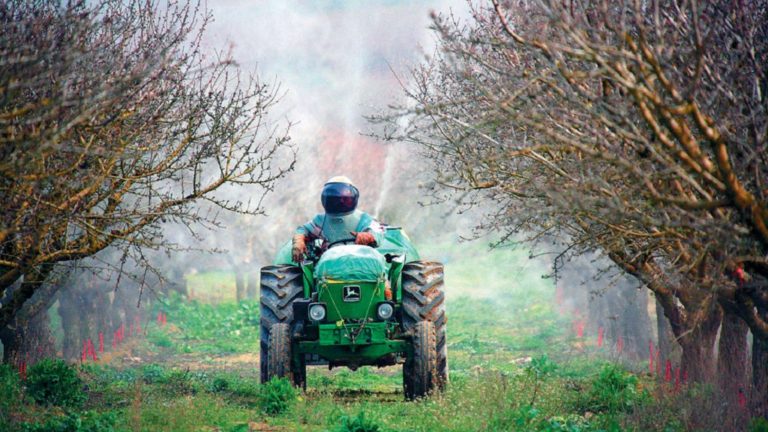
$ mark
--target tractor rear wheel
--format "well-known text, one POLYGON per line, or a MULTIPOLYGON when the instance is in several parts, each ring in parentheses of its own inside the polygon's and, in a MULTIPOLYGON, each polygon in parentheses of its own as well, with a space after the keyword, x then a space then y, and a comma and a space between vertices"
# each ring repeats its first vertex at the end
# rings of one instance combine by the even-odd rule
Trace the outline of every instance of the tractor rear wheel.
POLYGON ((290 328, 293 320, 293 301, 303 295, 303 273, 299 267, 290 265, 265 266, 261 271, 260 288, 260 376, 262 384, 268 381, 269 359, 268 353, 270 344, 269 340, 271 327, 275 324, 284 323, 290 328))
POLYGON ((406 331, 410 330, 418 323, 423 320, 431 321, 434 325, 436 336, 437 364, 437 385, 442 391, 448 381, 447 335, 446 330, 447 317, 445 311, 444 276, 443 264, 437 262, 423 261, 416 261, 405 265, 402 274, 403 302, 403 324, 406 331))
POLYGON ((406 399, 411 400, 426 396, 432 391, 437 384, 438 379, 436 367, 437 363, 436 336, 434 324, 429 321, 420 321, 415 325, 412 339, 413 355, 408 357, 403 367, 403 379, 404 391, 406 399))

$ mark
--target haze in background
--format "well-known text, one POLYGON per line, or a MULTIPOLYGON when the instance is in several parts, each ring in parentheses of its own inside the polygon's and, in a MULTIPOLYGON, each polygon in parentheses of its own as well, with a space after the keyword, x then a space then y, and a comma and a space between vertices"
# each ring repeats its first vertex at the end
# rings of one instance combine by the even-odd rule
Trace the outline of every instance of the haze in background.
POLYGON ((343 174, 351 177, 361 190, 360 208, 376 215, 395 225, 402 225, 417 236, 421 228, 442 224, 448 209, 424 211, 418 202, 424 200, 419 185, 428 170, 415 157, 417 149, 401 144, 385 144, 367 136, 371 129, 363 117, 381 111, 391 104, 401 102, 402 89, 398 79, 408 80, 408 71, 434 49, 434 37, 430 28, 430 12, 468 14, 468 6, 464 0, 384 1, 266 1, 228 0, 208 3, 214 19, 208 28, 205 47, 212 51, 229 48, 235 60, 245 71, 256 71, 265 80, 279 84, 284 95, 274 118, 286 118, 296 123, 290 134, 298 152, 297 168, 268 198, 267 217, 250 218, 225 215, 228 232, 206 235, 205 246, 212 242, 238 256, 238 261, 262 263, 274 254, 278 245, 288 239, 295 227, 320 211, 319 192, 325 180, 334 175, 343 174), (236 242, 246 247, 239 253, 228 240, 234 230, 236 242), (428 213, 441 215, 430 220, 428 213))

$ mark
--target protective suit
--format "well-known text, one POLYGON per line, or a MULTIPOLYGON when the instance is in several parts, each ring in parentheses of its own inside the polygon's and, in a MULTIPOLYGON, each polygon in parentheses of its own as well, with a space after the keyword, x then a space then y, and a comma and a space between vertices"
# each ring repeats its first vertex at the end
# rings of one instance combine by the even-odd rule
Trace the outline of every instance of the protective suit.
POLYGON ((321 202, 325 210, 325 214, 318 214, 309 222, 298 227, 293 238, 292 255, 294 262, 300 262, 307 252, 306 243, 318 239, 323 239, 325 247, 340 240, 349 240, 362 245, 368 245, 374 247, 382 243, 385 231, 384 227, 366 213, 356 208, 360 193, 348 178, 340 176, 331 178, 325 183, 321 196, 321 202))

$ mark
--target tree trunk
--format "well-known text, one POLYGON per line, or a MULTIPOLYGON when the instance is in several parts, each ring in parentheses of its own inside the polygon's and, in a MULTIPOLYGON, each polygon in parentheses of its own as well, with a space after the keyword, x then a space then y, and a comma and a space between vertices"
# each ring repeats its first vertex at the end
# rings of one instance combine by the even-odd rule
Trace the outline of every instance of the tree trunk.
POLYGON ((0 342, 2 342, 3 348, 3 363, 16 365, 21 343, 20 339, 17 334, 17 332, 9 327, 5 327, 0 330, 0 342))
POLYGON ((256 299, 259 287, 259 282, 257 277, 257 273, 250 270, 247 274, 247 295, 249 299, 256 299))
POLYGON ((55 357, 55 343, 50 328, 47 308, 41 311, 34 316, 18 316, 12 327, 5 327, 0 333, 0 340, 3 344, 4 349, 3 356, 3 363, 19 366, 22 362, 31 365, 43 358, 50 357, 55 357))
POLYGON ((669 359, 673 358, 678 350, 679 345, 675 340, 672 328, 664 312, 662 304, 656 299, 656 315, 657 337, 657 346, 660 353, 659 357, 665 359, 669 359))
POLYGON ((718 363, 717 368, 719 387, 724 395, 724 401, 735 410, 738 405, 740 392, 747 392, 745 387, 748 350, 748 325, 735 314, 725 313, 722 320, 718 349, 718 363))
POLYGON ((68 360, 75 360, 79 359, 81 350, 80 334, 81 316, 81 311, 78 303, 75 286, 70 285, 62 288, 59 300, 59 307, 58 312, 61 318, 64 337, 62 347, 63 357, 68 360))
POLYGON ((710 313, 704 322, 701 323, 691 331, 679 338, 679 341, 683 351, 682 354, 681 367, 684 372, 684 377, 686 372, 689 382, 713 382, 716 375, 716 364, 714 354, 714 347, 722 316, 721 310, 718 308, 710 313))
POLYGON ((618 334, 611 336, 615 349, 620 338, 621 341, 622 355, 627 358, 635 360, 642 358, 647 350, 647 341, 651 331, 651 323, 648 311, 648 296, 645 287, 639 288, 639 282, 633 278, 624 280, 617 286, 623 305, 617 305, 617 311, 623 311, 618 313, 619 319, 617 323, 618 327, 618 334))
POLYGON ((753 388, 751 400, 752 400, 752 412, 753 416, 758 417, 768 418, 768 339, 760 338, 753 334, 752 357, 752 384, 753 388))
POLYGON ((246 288, 243 273, 237 267, 233 270, 235 271, 236 293, 236 298, 237 302, 245 301, 246 297, 246 288))

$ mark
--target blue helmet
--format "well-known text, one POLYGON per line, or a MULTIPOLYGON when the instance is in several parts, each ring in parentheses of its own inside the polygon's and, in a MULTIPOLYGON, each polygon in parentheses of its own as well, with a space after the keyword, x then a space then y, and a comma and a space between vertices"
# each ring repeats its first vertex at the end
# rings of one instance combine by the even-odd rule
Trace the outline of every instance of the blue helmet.
POLYGON ((327 214, 347 214, 352 212, 356 209, 359 197, 359 191, 347 177, 337 176, 328 180, 324 186, 321 195, 321 202, 327 214))

